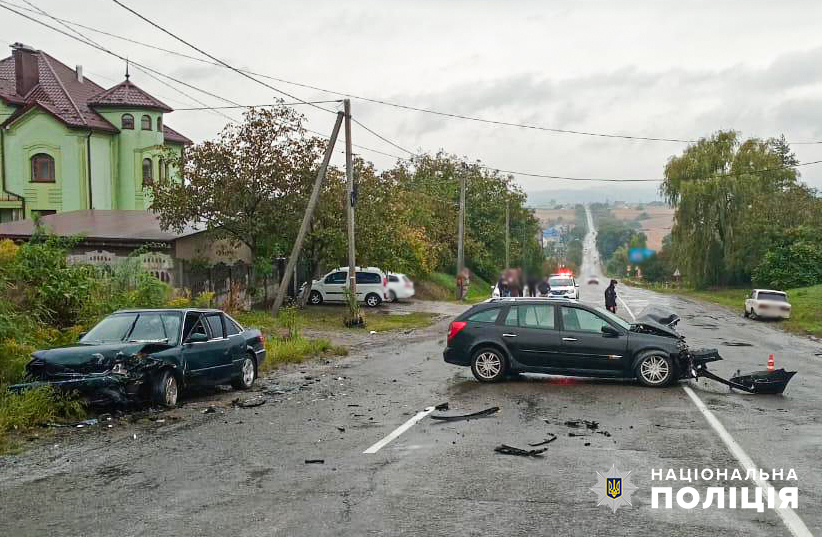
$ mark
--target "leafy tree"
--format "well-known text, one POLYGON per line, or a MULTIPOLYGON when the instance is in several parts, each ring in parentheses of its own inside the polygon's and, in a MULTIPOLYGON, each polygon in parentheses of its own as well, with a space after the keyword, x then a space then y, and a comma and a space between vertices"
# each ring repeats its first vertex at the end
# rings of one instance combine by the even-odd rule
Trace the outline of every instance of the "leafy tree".
POLYGON ((763 217, 757 209, 770 198, 777 198, 796 185, 797 172, 783 163, 790 161, 790 154, 776 141, 753 139, 740 143, 738 136, 734 131, 721 131, 708 138, 704 138, 686 148, 682 155, 671 158, 665 168, 665 179, 660 189, 667 202, 676 208, 672 232, 675 260, 696 286, 744 282, 749 279, 751 269, 767 246, 752 231, 757 228, 748 224, 763 217))
POLYGON ((187 149, 182 157, 173 162, 182 171, 183 183, 170 179, 155 181, 151 188, 152 201, 151 209, 158 214, 162 226, 180 231, 191 223, 201 223, 214 233, 216 238, 223 238, 248 247, 255 258, 271 257, 271 253, 288 251, 297 232, 326 142, 316 137, 308 137, 302 125, 303 117, 290 108, 279 106, 271 109, 249 109, 244 115, 244 123, 227 125, 215 140, 203 142, 187 149))
POLYGON ((764 287, 783 288, 792 288, 822 283, 822 239, 819 235, 818 230, 805 226, 801 226, 787 231, 766 253, 761 261, 753 271, 752 279, 755 284, 764 287))

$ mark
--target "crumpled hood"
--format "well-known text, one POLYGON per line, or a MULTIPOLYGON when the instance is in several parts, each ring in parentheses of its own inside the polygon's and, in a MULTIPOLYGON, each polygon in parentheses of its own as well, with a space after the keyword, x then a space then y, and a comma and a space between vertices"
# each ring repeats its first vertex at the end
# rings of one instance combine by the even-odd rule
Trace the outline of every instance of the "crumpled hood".
POLYGON ((81 366, 87 364, 92 360, 92 355, 99 354, 105 358, 112 359, 119 353, 130 355, 136 353, 146 346, 146 343, 113 343, 94 345, 77 343, 79 344, 68 346, 36 351, 31 355, 35 358, 53 364, 57 364, 69 367, 81 366))
POLYGON ((679 339, 684 337, 673 328, 664 325, 646 318, 639 320, 631 326, 631 331, 657 335, 679 339))

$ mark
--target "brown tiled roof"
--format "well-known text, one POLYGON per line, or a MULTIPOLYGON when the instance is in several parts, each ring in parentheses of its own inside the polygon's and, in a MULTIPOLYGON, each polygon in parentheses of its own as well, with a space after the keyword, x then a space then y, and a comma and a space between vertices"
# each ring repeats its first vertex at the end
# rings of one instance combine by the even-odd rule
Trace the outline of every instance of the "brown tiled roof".
MULTIPOLYGON (((147 241, 168 242, 204 231, 206 226, 188 226, 180 233, 162 230, 156 215, 151 212, 143 210, 78 210, 58 213, 42 217, 42 222, 49 231, 59 236, 82 236, 88 240, 129 241, 147 241)), ((27 219, 0 224, 0 238, 25 239, 31 236, 34 230, 34 220, 27 219)))
MULTIPOLYGON (((20 107, 0 125, 5 126, 11 124, 19 117, 32 108, 37 107, 51 114, 72 128, 86 128, 117 133, 119 129, 94 110, 94 106, 121 106, 140 107, 172 112, 171 108, 142 90, 128 80, 106 90, 85 76, 83 82, 79 82, 75 71, 56 59, 42 51, 36 51, 39 82, 25 95, 17 95, 15 77, 15 63, 13 55, 0 60, 0 100, 20 107)), ((193 143, 188 138, 164 125, 164 135, 170 142, 185 143, 193 143)))
POLYGON ((166 112, 172 112, 171 108, 138 87, 127 79, 119 84, 92 97, 88 102, 92 106, 98 107, 119 106, 136 107, 160 110, 166 112))
POLYGON ((193 143, 192 141, 180 133, 164 124, 163 125, 163 132, 165 141, 171 142, 175 142, 184 144, 188 145, 193 143))

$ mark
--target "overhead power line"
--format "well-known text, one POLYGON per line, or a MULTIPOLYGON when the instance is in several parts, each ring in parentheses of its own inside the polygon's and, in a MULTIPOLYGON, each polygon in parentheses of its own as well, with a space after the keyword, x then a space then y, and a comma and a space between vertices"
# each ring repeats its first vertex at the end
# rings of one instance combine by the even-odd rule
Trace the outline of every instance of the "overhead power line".
MULTIPOLYGON (((224 97, 172 77, 140 63, 131 60, 85 38, 78 37, 6 6, 7 2, 0 0, 0 7, 93 48, 100 50, 143 69, 149 73, 153 73, 232 105, 231 107, 204 107, 204 109, 233 108, 247 108, 247 105, 242 105, 224 97)), ((525 177, 587 182, 660 182, 664 179, 628 179, 608 178, 576 177, 502 169, 482 164, 474 164, 479 168, 494 172, 525 177)), ((360 121, 352 118, 355 123, 368 132, 390 145, 414 157, 422 156, 405 148, 380 134, 365 125, 360 121)), ((352 144, 357 148, 393 158, 399 161, 414 163, 413 159, 403 157, 357 144, 352 144)), ((302 104, 312 105, 325 111, 332 112, 315 104, 323 101, 308 101, 281 91, 251 77, 255 81, 293 98, 302 104)), ((754 174, 822 163, 822 159, 795 165, 761 170, 755 170, 747 173, 754 174)), ((327 138, 325 134, 305 129, 308 132, 327 138)), ((731 176, 740 174, 721 174, 713 177, 731 176)), ((227 64, 223 65, 230 69, 238 70, 227 64)), ((117 0, 112 0, 121 5, 117 0)))

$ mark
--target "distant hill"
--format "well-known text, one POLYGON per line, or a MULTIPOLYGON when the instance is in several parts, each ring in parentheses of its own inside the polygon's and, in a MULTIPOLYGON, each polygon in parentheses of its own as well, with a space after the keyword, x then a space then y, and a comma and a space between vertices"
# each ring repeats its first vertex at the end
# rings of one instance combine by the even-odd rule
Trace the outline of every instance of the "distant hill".
POLYGON ((560 188, 553 190, 545 190, 527 191, 527 205, 532 206, 546 206, 553 200, 560 204, 575 203, 587 203, 613 201, 640 202, 645 203, 662 200, 657 191, 658 186, 655 182, 640 186, 634 185, 615 185, 611 183, 591 183, 589 187, 581 189, 560 188))

